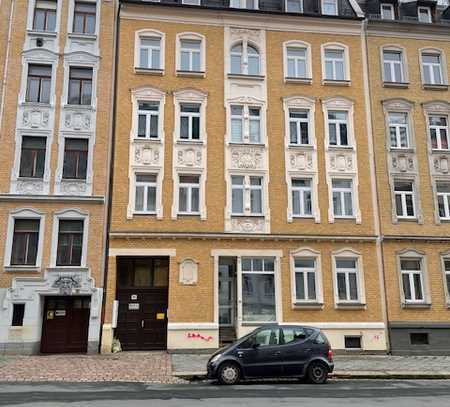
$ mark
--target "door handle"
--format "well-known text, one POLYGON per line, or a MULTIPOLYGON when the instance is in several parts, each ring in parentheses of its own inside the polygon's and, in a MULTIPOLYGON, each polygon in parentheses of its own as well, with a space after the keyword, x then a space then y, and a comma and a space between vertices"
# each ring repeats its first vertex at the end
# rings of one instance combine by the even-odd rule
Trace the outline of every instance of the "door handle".
POLYGON ((145 325, 143 318, 141 321, 141 327, 144 328, 144 323, 145 325))
POLYGON ((243 356, 243 352, 238 352, 237 354, 239 355, 237 356, 241 358, 243 356))
POLYGON ((273 354, 276 356, 282 355, 281 354, 281 352, 279 351, 277 351, 273 354))
POLYGON ((311 352, 312 350, 312 348, 309 348, 305 349, 305 352, 311 352))

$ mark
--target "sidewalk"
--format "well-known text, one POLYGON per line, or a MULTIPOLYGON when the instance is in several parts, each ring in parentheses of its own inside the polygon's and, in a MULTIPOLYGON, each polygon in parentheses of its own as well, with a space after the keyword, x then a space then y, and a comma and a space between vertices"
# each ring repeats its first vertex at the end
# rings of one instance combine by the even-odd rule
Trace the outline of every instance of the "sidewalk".
MULTIPOLYGON (((346 378, 406 378, 415 379, 450 379, 450 356, 400 356, 378 355, 340 355, 334 357, 335 367, 333 377, 346 378)), ((189 378, 197 377, 200 378, 204 377, 206 373, 206 365, 209 355, 182 354, 172 354, 172 370, 174 375, 178 377, 189 378)))

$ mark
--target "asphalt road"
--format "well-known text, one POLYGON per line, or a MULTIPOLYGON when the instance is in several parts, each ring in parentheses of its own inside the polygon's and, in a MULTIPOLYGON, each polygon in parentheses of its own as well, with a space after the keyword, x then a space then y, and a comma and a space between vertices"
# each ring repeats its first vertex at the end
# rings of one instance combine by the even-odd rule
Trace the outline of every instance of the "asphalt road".
POLYGON ((31 406, 35 407, 48 406, 113 407, 117 406, 126 407, 142 406, 151 407, 208 407, 248 407, 297 406, 332 407, 337 406, 376 407, 450 407, 450 381, 440 380, 421 381, 389 380, 331 380, 328 384, 316 386, 295 382, 255 382, 234 386, 222 386, 206 383, 194 383, 183 385, 151 385, 131 383, 78 383, 44 384, 40 383, 20 384, 0 383, 0 406, 31 406))

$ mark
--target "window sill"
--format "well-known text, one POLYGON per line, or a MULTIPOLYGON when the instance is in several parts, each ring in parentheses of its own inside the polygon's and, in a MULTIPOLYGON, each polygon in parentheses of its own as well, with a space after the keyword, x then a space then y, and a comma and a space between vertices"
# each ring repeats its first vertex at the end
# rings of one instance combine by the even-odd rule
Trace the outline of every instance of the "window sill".
POLYGON ((191 213, 179 212, 178 214, 177 212, 177 217, 200 217, 200 213, 199 212, 195 213, 191 213))
POLYGON ((205 77, 206 75, 204 71, 191 71, 177 70, 176 72, 176 76, 183 77, 206 78, 205 77))
POLYGON ((397 223, 402 222, 417 223, 418 221, 419 220, 415 217, 397 217, 396 220, 397 223))
POLYGON ((402 153, 415 153, 415 152, 414 148, 409 148, 393 147, 389 147, 389 151, 391 152, 402 153))
POLYGON ((328 150, 340 150, 353 151, 354 149, 354 147, 350 145, 344 146, 346 145, 328 145, 328 150))
POLYGON ((157 144, 162 144, 162 140, 159 138, 154 138, 142 137, 134 136, 133 141, 133 142, 138 143, 147 143, 149 142, 157 144))
POLYGON ((148 216, 153 217, 157 215, 157 213, 155 212, 133 212, 133 216, 143 217, 144 216, 148 216))
POLYGON ((444 84, 423 84, 422 86, 424 90, 443 91, 448 91, 449 87, 448 85, 444 84))
POLYGON ((351 86, 351 81, 349 80, 337 80, 327 79, 323 79, 322 81, 322 85, 327 86, 351 86))
POLYGON ((239 74, 235 74, 229 73, 228 75, 228 79, 244 79, 256 81, 263 81, 265 78, 265 76, 261 75, 257 75, 239 74))
POLYGON ((61 182, 76 183, 87 183, 87 182, 86 178, 61 178, 61 182))
POLYGON ((44 182, 44 178, 42 177, 30 177, 22 176, 18 175, 20 176, 16 179, 19 181, 40 182, 44 182))
POLYGON ((35 30, 31 29, 33 30, 27 30, 27 34, 32 36, 47 37, 55 37, 57 36, 57 32, 55 31, 45 31, 35 30))
POLYGON ((405 89, 409 87, 409 82, 383 82, 383 87, 390 88, 403 88, 405 89))
POLYGON ((77 33, 68 33, 68 38, 79 39, 84 39, 94 41, 98 40, 97 39, 97 35, 95 34, 77 33))
POLYGON ((432 153, 437 154, 446 154, 450 153, 450 149, 432 149, 432 153))
POLYGON ((365 309, 367 308, 365 303, 355 302, 350 302, 346 303, 336 303, 335 308, 337 309, 348 310, 361 309, 365 309))
POLYGON ((309 219, 313 220, 316 218, 312 215, 297 215, 293 214, 292 216, 293 220, 304 220, 309 219))
POLYGON ((338 216, 334 215, 334 220, 337 221, 354 221, 356 220, 356 216, 338 216))
POLYGON ((164 74, 164 70, 162 69, 155 69, 147 68, 135 67, 134 70, 136 74, 154 75, 159 76, 163 76, 164 74))
POLYGON ((264 219, 265 217, 265 215, 261 214, 247 214, 249 215, 243 214, 231 214, 231 218, 257 218, 264 219))
POLYGON ((47 267, 47 269, 46 270, 50 272, 62 272, 66 271, 70 272, 77 271, 84 272, 88 272, 89 270, 89 268, 85 266, 50 266, 52 267, 47 267))
POLYGON ((312 78, 303 78, 289 77, 285 77, 285 83, 291 83, 304 84, 311 85, 312 83, 312 78))
POLYGON ((310 144, 288 144, 288 148, 297 149, 305 149, 312 150, 316 147, 314 145, 310 144))
POLYGON ((95 110, 92 105, 73 104, 69 104, 67 103, 63 105, 64 110, 65 109, 73 109, 89 111, 93 111, 95 110))
POLYGON ((188 145, 203 145, 204 143, 204 141, 203 140, 199 140, 181 139, 177 139, 176 142, 177 144, 188 145))
POLYGON ((324 308, 324 304, 319 302, 304 302, 298 301, 300 302, 295 302, 292 304, 292 308, 295 309, 322 309, 324 308))
POLYGON ((29 273, 27 272, 35 273, 39 273, 40 271, 40 267, 38 266, 17 265, 10 265, 8 266, 4 266, 3 268, 5 272, 10 272, 17 273, 24 272, 29 273))
POLYGON ((413 303, 415 302, 407 303, 409 302, 406 302, 402 303, 402 308, 420 309, 424 309, 431 308, 431 303, 421 302, 413 303))
POLYGON ((230 146, 241 146, 246 147, 250 146, 257 147, 265 147, 265 144, 263 143, 255 143, 247 142, 249 143, 243 142, 233 142, 231 141, 227 144, 230 146))
POLYGON ((20 103, 21 108, 22 107, 30 107, 49 108, 53 108, 53 105, 49 103, 32 102, 26 101, 24 101, 20 103))

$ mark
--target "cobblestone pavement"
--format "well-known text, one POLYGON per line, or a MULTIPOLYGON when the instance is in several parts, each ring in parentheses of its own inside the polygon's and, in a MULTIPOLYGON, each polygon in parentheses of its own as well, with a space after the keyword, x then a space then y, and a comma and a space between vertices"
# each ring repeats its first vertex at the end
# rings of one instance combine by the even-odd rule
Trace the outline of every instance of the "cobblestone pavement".
POLYGON ((83 382, 104 382, 108 381, 127 382, 161 383, 166 384, 182 383, 186 381, 172 376, 170 355, 165 352, 124 352, 110 355, 85 355, 73 354, 69 355, 9 356, 0 357, 0 381, 13 382, 31 381, 42 382, 46 381, 83 382))
MULTIPOLYGON (((390 373, 395 374, 408 373, 438 373, 450 375, 450 356, 401 356, 379 355, 338 355, 334 357, 335 367, 335 372, 344 374, 349 373, 361 374, 365 372, 374 374, 379 373, 390 373)), ((190 373, 195 374, 204 374, 209 355, 179 354, 172 354, 172 368, 175 373, 185 373, 188 377, 190 373)))

